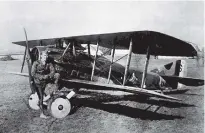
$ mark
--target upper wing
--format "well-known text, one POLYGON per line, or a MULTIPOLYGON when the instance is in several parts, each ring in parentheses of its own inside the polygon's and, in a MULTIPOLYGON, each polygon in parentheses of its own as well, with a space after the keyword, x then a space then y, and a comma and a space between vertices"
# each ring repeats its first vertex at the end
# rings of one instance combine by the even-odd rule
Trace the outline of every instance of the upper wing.
POLYGON ((191 78, 189 77, 185 77, 171 76, 161 75, 166 81, 173 82, 178 82, 188 86, 200 86, 204 85, 204 80, 202 79, 191 78))
POLYGON ((70 87, 72 86, 82 88, 89 88, 89 89, 93 88, 97 90, 98 89, 108 89, 121 91, 133 93, 138 94, 142 94, 144 95, 157 97, 166 99, 175 100, 181 101, 180 99, 173 97, 169 96, 153 91, 140 88, 126 86, 118 85, 104 84, 97 82, 88 81, 82 80, 72 79, 70 80, 64 79, 61 80, 65 83, 64 84, 69 86, 70 87))
MULTIPOLYGON (((151 31, 134 31, 132 32, 126 32, 110 33, 104 34, 86 35, 82 36, 62 37, 63 40, 64 39, 65 39, 69 41, 75 41, 76 43, 85 44, 95 44, 98 42, 100 46, 108 48, 113 48, 113 44, 115 43, 116 45, 116 49, 128 49, 129 47, 130 40, 132 39, 133 47, 132 53, 142 54, 146 54, 147 47, 149 46, 150 48, 150 54, 153 55, 174 56, 197 56, 197 51, 195 46, 194 45, 178 39, 162 33, 151 31)), ((44 46, 50 45, 54 44, 57 40, 61 38, 52 38, 52 39, 31 40, 29 43, 30 48, 41 45, 44 46)), ((20 41, 22 42, 14 42, 12 43, 24 46, 26 45, 25 41, 20 41)))
MULTIPOLYGON (((30 40, 28 41, 30 49, 31 48, 32 48, 36 46, 46 46, 55 44, 55 40, 58 38, 52 38, 50 39, 44 39, 34 40, 30 40)), ((12 43, 23 46, 26 46, 26 41, 20 41, 16 42, 12 42, 12 43)))

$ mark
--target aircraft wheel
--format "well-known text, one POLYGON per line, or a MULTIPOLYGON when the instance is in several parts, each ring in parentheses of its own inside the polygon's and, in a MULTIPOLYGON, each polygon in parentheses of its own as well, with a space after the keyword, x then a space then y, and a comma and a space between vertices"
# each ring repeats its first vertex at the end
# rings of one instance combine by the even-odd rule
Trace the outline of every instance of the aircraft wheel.
POLYGON ((41 109, 39 107, 39 99, 37 93, 33 93, 35 94, 31 94, 29 98, 29 107, 32 109, 37 110, 41 109))
POLYGON ((66 98, 58 96, 56 98, 55 95, 53 99, 52 97, 48 104, 48 110, 52 117, 53 116, 55 118, 63 118, 67 116, 71 111, 71 105, 70 101, 66 98))

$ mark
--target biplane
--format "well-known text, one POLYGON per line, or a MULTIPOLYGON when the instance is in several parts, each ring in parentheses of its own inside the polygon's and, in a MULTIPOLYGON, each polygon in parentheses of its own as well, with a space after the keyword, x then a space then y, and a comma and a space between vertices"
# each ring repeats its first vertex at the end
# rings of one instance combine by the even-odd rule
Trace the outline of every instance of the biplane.
POLYGON ((100 34, 77 36, 55 38, 34 40, 28 40, 25 30, 26 41, 12 42, 15 44, 20 45, 25 47, 24 57, 21 69, 21 73, 13 73, 20 75, 29 77, 29 81, 32 94, 29 99, 29 104, 32 109, 39 109, 38 104, 38 99, 35 86, 35 83, 31 74, 31 67, 33 62, 40 59, 43 51, 49 51, 49 55, 53 60, 56 70, 61 76, 59 83, 61 87, 59 88, 67 88, 72 90, 67 93, 59 93, 52 97, 47 104, 50 114, 56 118, 64 118, 71 112, 71 106, 70 99, 82 88, 98 90, 114 90, 132 93, 146 97, 154 97, 180 101, 180 99, 167 95, 165 95, 165 92, 170 91, 182 90, 180 84, 191 86, 197 86, 204 85, 204 80, 185 77, 186 69, 186 62, 182 60, 165 64, 161 70, 156 70, 148 71, 149 60, 151 56, 172 56, 193 57, 197 57, 197 50, 195 46, 189 43, 165 34, 153 31, 140 31, 124 32, 100 34), (134 68, 130 68, 130 62, 133 54, 141 54, 146 55, 146 59, 143 71, 139 71, 134 68), (129 51, 119 58, 115 59, 115 50, 127 49, 129 51), (28 74, 22 73, 22 72, 26 60, 27 61, 28 67, 28 74), (124 66, 118 63, 119 60, 126 59, 126 65, 124 66), (91 54, 91 47, 95 45, 95 55, 91 54), (174 69, 174 73, 168 76, 167 72, 172 68, 174 69), (106 56, 110 56, 109 60, 106 56))

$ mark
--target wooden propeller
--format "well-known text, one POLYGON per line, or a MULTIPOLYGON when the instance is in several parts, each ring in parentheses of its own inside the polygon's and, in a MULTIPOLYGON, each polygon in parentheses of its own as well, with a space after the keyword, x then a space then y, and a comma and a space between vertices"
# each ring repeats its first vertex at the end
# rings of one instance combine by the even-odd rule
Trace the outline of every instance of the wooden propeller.
POLYGON ((28 67, 29 81, 30 86, 32 93, 35 93, 35 89, 33 77, 32 78, 31 71, 32 64, 31 61, 32 63, 31 55, 28 42, 27 35, 25 28, 24 29, 25 36, 26 42, 26 50, 24 51, 26 51, 24 56, 26 56, 26 58, 25 58, 23 63, 22 66, 23 67, 25 60, 26 59, 28 67))

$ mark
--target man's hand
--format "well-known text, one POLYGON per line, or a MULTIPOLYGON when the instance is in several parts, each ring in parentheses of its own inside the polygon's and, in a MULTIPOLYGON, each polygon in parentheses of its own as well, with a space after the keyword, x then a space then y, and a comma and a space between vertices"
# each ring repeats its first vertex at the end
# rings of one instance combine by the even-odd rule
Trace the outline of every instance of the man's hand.
POLYGON ((48 79, 49 77, 49 75, 45 75, 43 79, 48 79))
POLYGON ((38 77, 40 79, 38 80, 43 80, 43 76, 42 75, 38 77))
POLYGON ((38 77, 40 81, 41 80, 45 80, 49 78, 49 75, 42 75, 38 77))

